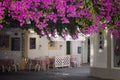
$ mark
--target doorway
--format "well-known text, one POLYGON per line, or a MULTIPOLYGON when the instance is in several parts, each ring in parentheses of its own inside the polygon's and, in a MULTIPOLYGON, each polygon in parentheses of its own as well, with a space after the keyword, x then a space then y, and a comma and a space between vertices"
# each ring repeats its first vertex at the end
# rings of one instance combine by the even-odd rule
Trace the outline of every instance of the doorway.
POLYGON ((88 38, 88 62, 90 65, 90 38, 88 38))
POLYGON ((67 51, 66 49, 66 54, 69 55, 71 54, 71 49, 70 51, 71 47, 71 42, 70 41, 66 41, 66 47, 67 51))

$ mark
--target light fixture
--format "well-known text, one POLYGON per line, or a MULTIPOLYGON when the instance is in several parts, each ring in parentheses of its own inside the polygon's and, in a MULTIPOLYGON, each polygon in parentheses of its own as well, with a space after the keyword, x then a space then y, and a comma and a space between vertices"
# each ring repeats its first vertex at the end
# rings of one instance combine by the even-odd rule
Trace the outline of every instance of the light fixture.
POLYGON ((59 45, 59 46, 61 49, 63 45, 59 45))
POLYGON ((35 33, 34 29, 29 29, 30 34, 31 33, 35 33))
POLYGON ((86 37, 90 37, 90 34, 87 34, 86 37))
POLYGON ((39 49, 43 46, 40 44, 39 47, 39 49))
POLYGON ((28 24, 31 24, 31 21, 30 20, 26 20, 27 25, 28 24))

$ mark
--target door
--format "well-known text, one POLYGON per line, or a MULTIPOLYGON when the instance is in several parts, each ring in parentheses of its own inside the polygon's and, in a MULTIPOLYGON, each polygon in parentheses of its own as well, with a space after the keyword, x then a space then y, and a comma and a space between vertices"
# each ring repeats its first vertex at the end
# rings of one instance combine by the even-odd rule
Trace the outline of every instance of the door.
POLYGON ((67 48, 66 53, 68 55, 72 54, 71 53, 70 48, 71 50, 71 43, 72 42, 68 41, 66 43, 66 50, 67 48))

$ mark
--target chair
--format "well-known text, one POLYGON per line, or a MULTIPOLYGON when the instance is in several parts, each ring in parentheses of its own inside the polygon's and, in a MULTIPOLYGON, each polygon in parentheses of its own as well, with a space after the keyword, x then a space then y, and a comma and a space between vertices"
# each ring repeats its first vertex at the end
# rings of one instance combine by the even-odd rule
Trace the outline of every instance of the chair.
POLYGON ((55 57, 51 58, 49 58, 50 63, 49 66, 50 67, 54 69, 55 69, 55 57))
POLYGON ((41 57, 41 69, 42 71, 46 71, 46 61, 45 57, 41 57))
POLYGON ((34 68, 36 72, 37 71, 40 71, 41 69, 41 59, 39 58, 35 58, 36 63, 34 68))
POLYGON ((1 58, 0 60, 0 66, 2 70, 3 73, 5 70, 4 62, 1 58))
POLYGON ((77 67, 77 60, 75 55, 71 55, 70 60, 71 67, 77 67))
POLYGON ((50 61, 48 56, 46 56, 46 69, 50 70, 49 69, 50 65, 50 61))
POLYGON ((35 66, 34 64, 34 69, 35 71, 39 71, 40 70, 39 61, 40 60, 35 60, 36 62, 35 66))
POLYGON ((27 65, 28 63, 28 69, 29 71, 36 68, 33 67, 35 67, 36 61, 33 59, 29 59, 27 65))

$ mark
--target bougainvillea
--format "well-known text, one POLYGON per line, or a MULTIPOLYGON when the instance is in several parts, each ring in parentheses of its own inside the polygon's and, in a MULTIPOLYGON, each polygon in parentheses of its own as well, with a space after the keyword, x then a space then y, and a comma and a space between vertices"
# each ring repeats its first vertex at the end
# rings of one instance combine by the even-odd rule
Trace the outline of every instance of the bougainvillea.
POLYGON ((99 24, 99 29, 98 27, 99 30, 104 29, 106 29, 104 28, 108 29, 109 32, 116 36, 117 39, 120 35, 120 27, 119 23, 120 19, 120 0, 94 0, 93 5, 95 13, 96 11, 96 16, 95 21, 96 19, 97 24, 99 24))
MULTIPOLYGON (((4 8, 2 2, 0 2, 0 23, 3 23, 2 22, 3 17, 5 6, 4 8)), ((0 29, 4 27, 0 24, 0 29)))
POLYGON ((27 28, 33 28, 41 35, 47 35, 48 37, 55 36, 55 32, 57 32, 57 34, 65 38, 65 36, 69 34, 71 35, 73 39, 76 39, 78 37, 78 33, 90 34, 93 33, 98 32, 102 30, 106 29, 118 37, 120 32, 119 30, 120 28, 120 0, 77 0, 4 0, 0 2, 0 28, 2 28, 7 27, 4 25, 10 25, 14 24, 12 22, 16 23, 16 21, 20 23, 19 24, 18 26, 22 26, 20 27, 25 29, 27 24, 28 25, 27 28))

